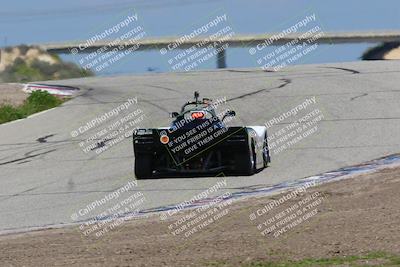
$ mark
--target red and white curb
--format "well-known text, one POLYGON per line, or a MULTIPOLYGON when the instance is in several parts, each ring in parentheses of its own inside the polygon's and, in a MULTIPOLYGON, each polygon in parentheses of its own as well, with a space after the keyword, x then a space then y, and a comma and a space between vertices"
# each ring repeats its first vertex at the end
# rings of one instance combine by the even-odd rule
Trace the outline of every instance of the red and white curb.
POLYGON ((36 84, 30 83, 28 84, 24 84, 24 88, 22 90, 26 93, 31 93, 34 91, 46 91, 50 94, 58 96, 73 96, 75 95, 79 92, 79 88, 74 87, 70 86, 56 85, 40 84, 36 84))

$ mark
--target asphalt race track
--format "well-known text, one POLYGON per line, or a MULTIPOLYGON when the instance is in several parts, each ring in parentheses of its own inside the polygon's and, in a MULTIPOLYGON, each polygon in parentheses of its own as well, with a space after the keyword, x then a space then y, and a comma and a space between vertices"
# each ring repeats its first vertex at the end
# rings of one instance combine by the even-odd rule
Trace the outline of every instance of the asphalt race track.
MULTIPOLYGON (((133 152, 131 139, 126 139, 99 155, 83 152, 79 144, 88 135, 71 138, 71 132, 89 121, 134 97, 138 98, 138 106, 146 115, 142 125, 148 127, 168 126, 170 120, 167 113, 177 110, 186 101, 192 99, 193 91, 198 90, 203 97, 218 98, 227 96, 229 106, 237 112, 237 124, 252 125, 262 125, 273 117, 277 117, 314 96, 317 102, 307 110, 318 108, 324 116, 315 133, 278 154, 272 154, 272 163, 270 167, 252 176, 240 177, 226 177, 226 191, 239 191, 296 179, 362 162, 400 151, 400 61, 375 61, 336 64, 308 65, 289 67, 277 72, 265 72, 259 69, 247 69, 155 74, 113 77, 102 77, 61 81, 56 83, 81 87, 81 95, 60 107, 17 122, 0 125, 0 230, 4 231, 72 222, 71 215, 96 200, 126 184, 133 179, 133 152)), ((189 178, 140 180, 136 189, 144 194, 146 199, 141 208, 145 209, 183 202, 225 178, 206 177, 202 178, 189 178)), ((269 129, 271 134, 294 119, 290 118, 269 129)))

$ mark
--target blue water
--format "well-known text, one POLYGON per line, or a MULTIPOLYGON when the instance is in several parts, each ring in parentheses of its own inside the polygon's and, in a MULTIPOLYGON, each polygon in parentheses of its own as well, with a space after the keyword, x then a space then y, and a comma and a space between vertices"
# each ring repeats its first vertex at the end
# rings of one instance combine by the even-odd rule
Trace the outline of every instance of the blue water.
MULTIPOLYGON (((44 0, 35 1, 2 1, 0 12, 0 46, 13 45, 24 43, 31 44, 60 42, 74 40, 85 40, 119 22, 127 14, 137 13, 147 37, 156 36, 166 36, 187 34, 210 20, 214 15, 227 14, 227 23, 236 34, 279 32, 294 24, 306 15, 316 14, 318 24, 324 32, 384 30, 395 30, 400 28, 400 1, 396 0, 369 1, 357 0, 281 0, 277 1, 259 0, 141 0, 134 1, 116 0, 111 2, 106 0, 74 1, 60 0, 56 1, 44 0)), ((168 57, 164 57, 157 51, 143 51, 125 57, 98 74, 103 75, 155 71, 159 72, 172 71, 167 59, 177 54, 172 52, 168 57)), ((316 51, 296 62, 296 64, 333 62, 358 60, 362 53, 373 44, 348 44, 344 45, 322 45, 316 51)), ((247 49, 235 48, 227 49, 227 67, 257 67, 255 59, 250 56, 247 49)), ((195 68, 204 69, 215 68, 216 62, 215 58, 211 58, 204 64, 195 68)), ((62 55, 65 60, 76 61, 80 58, 70 55, 62 55)))

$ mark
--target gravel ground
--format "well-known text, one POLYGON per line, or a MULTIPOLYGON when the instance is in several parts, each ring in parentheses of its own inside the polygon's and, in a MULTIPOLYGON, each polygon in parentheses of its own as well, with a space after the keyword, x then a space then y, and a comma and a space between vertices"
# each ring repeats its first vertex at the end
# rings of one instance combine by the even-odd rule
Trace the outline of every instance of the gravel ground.
POLYGON ((27 97, 27 94, 22 91, 23 86, 18 84, 10 84, 4 83, 6 84, 0 84, 0 104, 10 104, 14 106, 17 106, 22 104, 27 97))
MULTIPOLYGON (((178 220, 189 217, 192 211, 186 211, 161 221, 158 215, 149 218, 126 222, 98 238, 92 234, 85 236, 78 227, 48 230, 12 235, 0 236, 0 260, 3 266, 51 266, 55 265, 78 266, 206 266, 210 264, 214 266, 241 266, 258 261, 277 262, 284 260, 300 260, 308 258, 326 258, 365 255, 372 252, 381 252, 400 255, 400 218, 399 209, 400 169, 384 169, 379 172, 310 188, 295 196, 289 192, 274 196, 248 199, 217 207, 212 215, 215 220, 192 234, 185 237, 185 231, 179 234, 173 232, 184 224, 178 220), (262 214, 271 201, 285 199, 283 203, 262 214), (280 225, 276 230, 262 233, 265 228, 262 224, 269 226, 280 225), (298 214, 297 218, 283 222, 294 214, 298 214), (251 220, 251 214, 258 212, 259 216, 251 220), (286 231, 277 231, 286 225, 286 231), (296 219, 304 218, 295 225, 296 219), (288 199, 289 194, 293 197, 288 199)), ((382 265, 381 260, 369 260, 369 264, 382 265)))

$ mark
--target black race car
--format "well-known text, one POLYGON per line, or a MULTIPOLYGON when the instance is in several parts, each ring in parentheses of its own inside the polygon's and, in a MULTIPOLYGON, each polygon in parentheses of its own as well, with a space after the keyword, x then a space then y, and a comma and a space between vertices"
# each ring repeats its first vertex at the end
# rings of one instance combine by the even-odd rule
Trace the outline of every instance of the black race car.
POLYGON ((233 120, 236 115, 233 110, 226 110, 218 114, 216 107, 212 100, 204 98, 199 101, 199 94, 195 91, 195 100, 183 105, 180 112, 175 112, 171 114, 174 119, 170 127, 150 129, 137 129, 133 135, 133 143, 135 158, 135 174, 138 179, 176 175, 185 176, 218 174, 231 175, 251 175, 261 168, 265 168, 270 161, 267 139, 267 131, 265 126, 243 126, 227 127, 227 122, 233 120))

